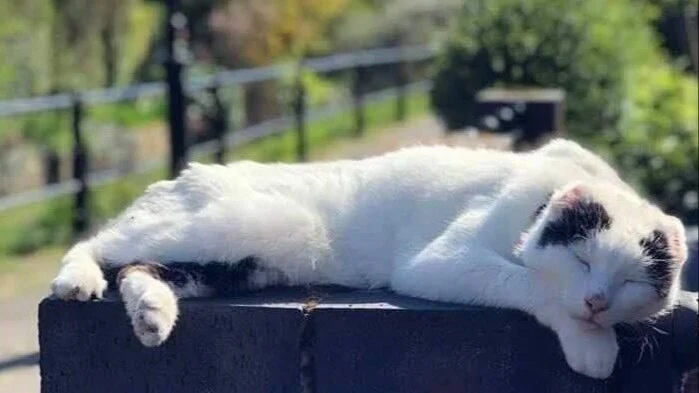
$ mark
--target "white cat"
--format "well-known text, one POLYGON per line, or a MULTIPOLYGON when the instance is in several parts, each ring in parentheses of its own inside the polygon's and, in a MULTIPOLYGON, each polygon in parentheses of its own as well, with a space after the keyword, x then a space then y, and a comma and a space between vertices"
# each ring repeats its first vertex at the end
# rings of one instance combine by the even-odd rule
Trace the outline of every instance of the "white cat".
POLYGON ((680 268, 687 257, 683 225, 637 195, 603 160, 573 142, 556 140, 533 152, 517 153, 445 147, 416 147, 362 160, 306 164, 266 164, 239 162, 227 166, 192 164, 177 180, 156 182, 125 212, 95 236, 74 246, 63 259, 61 270, 52 284, 53 294, 63 299, 86 300, 103 295, 108 279, 118 270, 117 283, 138 338, 146 346, 160 345, 169 335, 178 316, 177 297, 203 296, 272 285, 335 284, 357 288, 387 287, 399 293, 427 299, 525 310, 557 333, 570 368, 593 378, 606 378, 612 373, 618 350, 613 324, 645 320, 671 308, 677 291, 680 268))

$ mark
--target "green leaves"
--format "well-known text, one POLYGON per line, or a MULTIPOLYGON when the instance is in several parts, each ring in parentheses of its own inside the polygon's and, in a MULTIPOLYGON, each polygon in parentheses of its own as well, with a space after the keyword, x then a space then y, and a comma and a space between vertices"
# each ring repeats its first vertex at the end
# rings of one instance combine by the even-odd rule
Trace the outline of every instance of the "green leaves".
POLYGON ((696 78, 684 74, 667 63, 659 61, 654 64, 646 64, 631 71, 628 97, 619 132, 619 143, 611 153, 623 172, 633 181, 644 188, 650 197, 659 202, 673 213, 682 216, 688 223, 697 223, 698 210, 696 201, 697 197, 699 165, 699 92, 696 78))
POLYGON ((431 104, 448 128, 455 129, 477 124, 472 112, 475 94, 483 88, 495 85, 517 87, 560 87, 566 90, 566 127, 569 135, 597 148, 601 152, 616 161, 626 177, 632 179, 652 197, 677 214, 696 222, 697 210, 686 202, 696 199, 697 179, 697 78, 683 75, 671 66, 661 50, 653 25, 659 13, 652 1, 622 0, 464 0, 459 21, 437 64, 431 104))

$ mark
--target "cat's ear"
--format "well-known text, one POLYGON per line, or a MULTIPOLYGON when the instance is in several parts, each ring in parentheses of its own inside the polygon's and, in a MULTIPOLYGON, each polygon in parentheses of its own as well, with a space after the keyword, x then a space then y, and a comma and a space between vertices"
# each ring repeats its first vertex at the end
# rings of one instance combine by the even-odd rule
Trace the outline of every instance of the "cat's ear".
POLYGON ((585 184, 581 182, 573 182, 565 186, 553 194, 551 198, 551 206, 554 212, 567 209, 579 205, 582 201, 591 199, 591 193, 585 184))
POLYGON ((675 217, 671 216, 667 216, 666 222, 662 231, 666 235, 667 241, 668 251, 672 257, 673 260, 681 264, 685 262, 688 256, 685 228, 681 221, 675 217))

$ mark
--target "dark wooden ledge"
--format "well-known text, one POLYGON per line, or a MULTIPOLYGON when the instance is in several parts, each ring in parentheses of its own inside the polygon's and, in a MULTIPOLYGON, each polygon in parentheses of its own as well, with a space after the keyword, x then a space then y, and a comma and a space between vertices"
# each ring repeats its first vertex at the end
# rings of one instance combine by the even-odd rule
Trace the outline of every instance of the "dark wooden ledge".
POLYGON ((554 334, 537 324, 531 317, 519 312, 429 302, 380 291, 360 292, 333 288, 270 290, 223 299, 181 300, 181 318, 168 341, 159 348, 143 348, 133 334, 121 302, 114 298, 84 303, 45 299, 39 308, 42 393, 181 392, 292 392, 339 393, 398 392, 443 393, 459 392, 506 393, 510 392, 651 393, 677 392, 680 371, 697 367, 697 294, 686 293, 685 306, 654 324, 634 329, 619 328, 622 348, 621 361, 611 380, 599 381, 578 375, 568 369, 554 334), (640 357, 641 342, 653 342, 653 349, 645 348, 640 357))

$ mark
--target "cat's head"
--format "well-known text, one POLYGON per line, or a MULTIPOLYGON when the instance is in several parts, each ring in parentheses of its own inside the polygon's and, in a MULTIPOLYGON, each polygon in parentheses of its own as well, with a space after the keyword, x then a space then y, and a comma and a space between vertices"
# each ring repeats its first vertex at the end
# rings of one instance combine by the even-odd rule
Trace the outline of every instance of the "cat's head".
POLYGON ((673 303, 679 286, 679 274, 687 256, 684 228, 677 218, 665 214, 660 210, 627 190, 608 183, 591 184, 575 183, 567 186, 553 194, 533 225, 524 235, 518 252, 524 264, 542 275, 545 283, 572 316, 608 327, 620 322, 634 322, 646 319, 667 310, 673 303))

